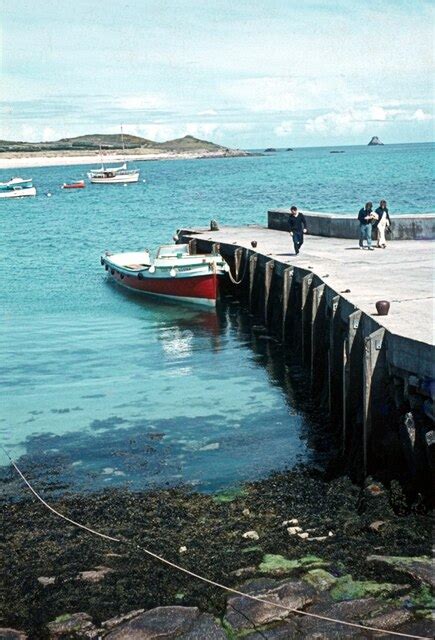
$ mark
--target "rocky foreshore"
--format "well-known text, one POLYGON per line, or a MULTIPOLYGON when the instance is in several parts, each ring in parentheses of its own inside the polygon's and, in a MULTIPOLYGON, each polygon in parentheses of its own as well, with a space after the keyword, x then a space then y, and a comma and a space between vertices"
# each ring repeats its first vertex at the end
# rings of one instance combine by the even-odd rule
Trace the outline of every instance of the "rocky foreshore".
POLYGON ((50 501, 61 513, 103 533, 125 540, 122 544, 106 541, 73 527, 30 498, 3 502, 4 541, 2 545, 3 583, 0 638, 64 639, 68 638, 149 639, 181 638, 186 640, 316 638, 377 638, 372 632, 290 612, 275 606, 225 592, 147 557, 145 548, 212 580, 287 607, 332 618, 424 637, 433 637, 431 617, 433 578, 431 563, 432 520, 425 513, 409 512, 399 486, 393 483, 389 490, 370 480, 363 491, 345 478, 328 479, 318 473, 301 469, 272 475, 268 478, 225 493, 206 495, 175 489, 135 493, 121 490, 87 495, 69 495, 50 501))

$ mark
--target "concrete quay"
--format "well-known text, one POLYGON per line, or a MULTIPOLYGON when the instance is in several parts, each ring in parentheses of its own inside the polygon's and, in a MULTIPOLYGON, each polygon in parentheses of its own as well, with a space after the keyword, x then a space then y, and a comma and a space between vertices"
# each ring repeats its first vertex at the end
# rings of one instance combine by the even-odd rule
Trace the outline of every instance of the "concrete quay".
POLYGON ((310 369, 313 393, 329 413, 333 427, 341 441, 342 451, 349 473, 359 479, 370 473, 380 473, 388 479, 403 474, 410 493, 427 490, 433 462, 435 442, 433 399, 435 384, 435 353, 433 323, 433 242, 426 240, 415 242, 397 240, 385 249, 360 250, 356 241, 307 235, 300 254, 295 256, 290 235, 286 232, 251 225, 244 227, 224 227, 217 231, 202 229, 182 229, 178 233, 181 242, 190 242, 193 251, 220 251, 231 267, 233 293, 266 328, 310 369), (387 299, 392 305, 388 316, 378 316, 374 303, 387 299))

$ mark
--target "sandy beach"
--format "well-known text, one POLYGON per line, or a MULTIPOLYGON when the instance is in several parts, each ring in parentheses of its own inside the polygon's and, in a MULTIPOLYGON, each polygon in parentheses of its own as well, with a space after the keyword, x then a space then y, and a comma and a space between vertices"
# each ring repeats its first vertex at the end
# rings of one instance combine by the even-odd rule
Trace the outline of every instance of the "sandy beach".
MULTIPOLYGON (((7 169, 41 167, 56 166, 87 165, 101 165, 101 157, 99 153, 85 154, 73 151, 66 154, 61 155, 55 152, 31 153, 6 153, 0 156, 0 169, 7 169)), ((104 156, 104 164, 117 163, 122 163, 126 161, 137 162, 156 160, 174 160, 231 157, 244 156, 251 155, 247 152, 239 150, 223 150, 214 151, 200 150, 189 152, 160 152, 150 151, 149 153, 131 154, 113 154, 104 156)))

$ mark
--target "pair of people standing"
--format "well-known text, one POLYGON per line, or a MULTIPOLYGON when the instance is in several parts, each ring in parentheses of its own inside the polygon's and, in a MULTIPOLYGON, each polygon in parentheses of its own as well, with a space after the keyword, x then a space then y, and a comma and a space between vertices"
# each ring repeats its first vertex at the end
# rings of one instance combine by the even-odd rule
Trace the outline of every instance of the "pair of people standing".
POLYGON ((360 225, 360 233, 359 246, 362 250, 364 247, 364 241, 366 241, 369 250, 373 250, 372 243, 372 227, 376 229, 377 235, 377 248, 386 248, 386 241, 385 234, 386 230, 391 228, 391 222, 387 206, 387 202, 385 200, 381 200, 378 208, 374 212, 372 202, 367 202, 364 208, 359 211, 358 218, 360 225))

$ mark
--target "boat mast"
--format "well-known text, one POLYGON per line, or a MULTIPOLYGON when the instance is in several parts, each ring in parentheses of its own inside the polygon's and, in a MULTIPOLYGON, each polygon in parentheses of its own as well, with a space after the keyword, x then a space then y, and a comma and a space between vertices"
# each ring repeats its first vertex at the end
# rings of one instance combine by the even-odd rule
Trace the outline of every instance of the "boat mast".
POLYGON ((99 145, 100 157, 101 161, 102 169, 105 170, 103 159, 102 148, 101 144, 99 145))
POLYGON ((123 129, 123 125, 121 125, 121 134, 122 148, 123 152, 124 164, 126 165, 125 149, 124 140, 123 129))

